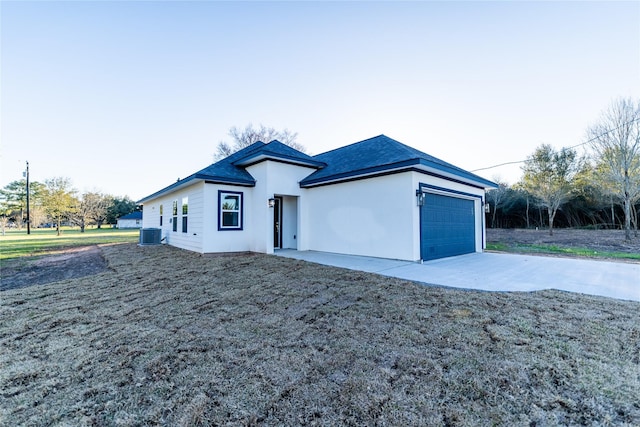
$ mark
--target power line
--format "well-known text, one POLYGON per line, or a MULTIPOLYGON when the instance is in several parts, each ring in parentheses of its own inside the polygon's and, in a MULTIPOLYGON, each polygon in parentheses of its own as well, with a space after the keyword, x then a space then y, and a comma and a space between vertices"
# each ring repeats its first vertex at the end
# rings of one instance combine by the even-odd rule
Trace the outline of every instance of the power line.
MULTIPOLYGON (((590 139, 590 140, 571 146, 565 149, 571 149, 579 147, 590 143, 597 139, 610 133, 626 125, 630 124, 634 122, 640 121, 640 116, 639 118, 633 119, 627 122, 623 123, 615 128, 610 129, 603 133, 590 139)), ((523 163, 528 160, 521 160, 519 161, 514 161, 502 163, 487 167, 472 170, 469 172, 476 172, 495 168, 507 165, 523 163)))
POLYGON ((507 162, 491 166, 472 170, 469 172, 476 172, 484 170, 491 169, 507 165, 522 163, 526 162, 524 161, 526 160, 520 160, 522 161, 517 161, 507 162))

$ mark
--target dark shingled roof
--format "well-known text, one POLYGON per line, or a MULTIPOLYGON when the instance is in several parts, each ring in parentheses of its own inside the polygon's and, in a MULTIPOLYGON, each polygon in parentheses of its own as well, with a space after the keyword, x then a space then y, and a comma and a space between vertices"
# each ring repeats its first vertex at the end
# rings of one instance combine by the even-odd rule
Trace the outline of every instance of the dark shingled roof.
POLYGON ((239 159, 233 161, 233 164, 239 166, 247 166, 263 160, 268 159, 290 163, 305 165, 318 168, 326 166, 326 164, 318 161, 312 157, 278 141, 275 140, 251 152, 239 159))
POLYGON ((170 185, 142 199, 137 203, 142 203, 147 200, 157 197, 164 193, 189 184, 190 182, 194 182, 200 180, 248 186, 255 186, 255 180, 244 168, 233 165, 233 162, 248 155, 266 145, 259 141, 193 174, 170 185))
POLYGON ((309 156, 278 141, 274 140, 267 144, 259 141, 219 161, 140 200, 139 203, 149 200, 169 191, 189 184, 198 180, 235 185, 254 186, 256 181, 244 167, 268 159, 309 166, 316 168, 327 166, 325 164, 316 160, 309 156))
POLYGON ((309 187, 387 171, 409 168, 427 168, 446 177, 457 179, 487 188, 498 187, 494 183, 383 135, 369 139, 314 156, 305 154, 276 140, 269 143, 257 142, 167 187, 140 200, 139 204, 169 191, 188 185, 197 180, 234 185, 255 186, 255 180, 245 168, 253 164, 266 160, 272 160, 311 167, 318 169, 300 182, 300 187, 309 187))
POLYGON ((135 220, 142 219, 143 213, 142 211, 134 211, 134 212, 124 215, 116 219, 121 220, 135 220))
POLYGON ((384 135, 380 135, 369 139, 314 156, 314 160, 325 162, 328 166, 315 172, 299 182, 302 187, 309 187, 332 181, 347 179, 361 175, 372 174, 394 169, 421 165, 441 172, 445 174, 452 174, 466 181, 472 181, 487 187, 495 187, 494 183, 446 162, 394 140, 384 135))
POLYGON ((255 185, 255 179, 247 172, 245 168, 236 166, 234 162, 249 155, 258 151, 267 145, 259 141, 197 172, 194 175, 198 178, 211 181, 232 183, 248 185, 255 185))

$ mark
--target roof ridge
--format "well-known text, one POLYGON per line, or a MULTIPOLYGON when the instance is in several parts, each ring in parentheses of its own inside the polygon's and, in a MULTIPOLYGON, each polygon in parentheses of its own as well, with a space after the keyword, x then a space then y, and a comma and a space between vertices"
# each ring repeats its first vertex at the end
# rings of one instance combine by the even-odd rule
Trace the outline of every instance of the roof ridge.
POLYGON ((387 136, 383 134, 320 154, 314 157, 318 160, 325 161, 329 166, 317 172, 302 180, 300 184, 325 182, 350 176, 354 176, 372 171, 388 170, 395 167, 408 167, 412 165, 424 165, 456 175, 469 177, 476 179, 485 180, 461 168, 387 136))
POLYGON ((281 146, 288 150, 292 150, 296 152, 297 154, 295 155, 301 155, 303 158, 312 159, 314 158, 308 154, 301 151, 295 148, 276 139, 275 139, 261 147, 267 150, 268 150, 269 145, 273 144, 274 143, 278 143, 273 145, 277 146, 279 145, 281 146))
POLYGON ((215 162, 208 165, 191 175, 194 175, 200 173, 209 168, 215 165, 225 162, 233 163, 234 160, 240 157, 242 157, 250 154, 266 145, 263 141, 256 141, 250 145, 239 150, 227 156, 222 158, 215 162))
POLYGON ((343 146, 335 148, 319 154, 312 156, 315 157, 327 154, 339 150, 354 146, 362 143, 367 142, 376 138, 383 137, 392 139, 383 134, 381 134, 376 136, 368 138, 364 140, 353 143, 343 146))

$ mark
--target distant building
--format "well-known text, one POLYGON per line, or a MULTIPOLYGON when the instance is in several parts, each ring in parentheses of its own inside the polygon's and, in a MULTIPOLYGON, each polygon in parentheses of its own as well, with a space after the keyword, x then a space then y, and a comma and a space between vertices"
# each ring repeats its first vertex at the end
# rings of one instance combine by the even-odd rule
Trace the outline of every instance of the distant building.
POLYGON ((136 211, 118 218, 117 221, 117 228, 121 229, 130 228, 141 228, 142 224, 142 211, 136 211))

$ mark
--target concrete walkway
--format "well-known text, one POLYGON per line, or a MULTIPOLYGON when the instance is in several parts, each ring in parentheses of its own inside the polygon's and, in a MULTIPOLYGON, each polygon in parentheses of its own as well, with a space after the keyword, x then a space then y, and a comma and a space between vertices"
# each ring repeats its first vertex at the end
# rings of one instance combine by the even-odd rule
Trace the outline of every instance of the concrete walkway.
POLYGON ((491 291, 531 291, 547 289, 555 289, 627 300, 640 301, 640 264, 538 256, 489 253, 477 253, 429 261, 422 264, 413 262, 310 251, 277 250, 276 255, 333 266, 368 272, 430 284, 450 287, 491 291))

